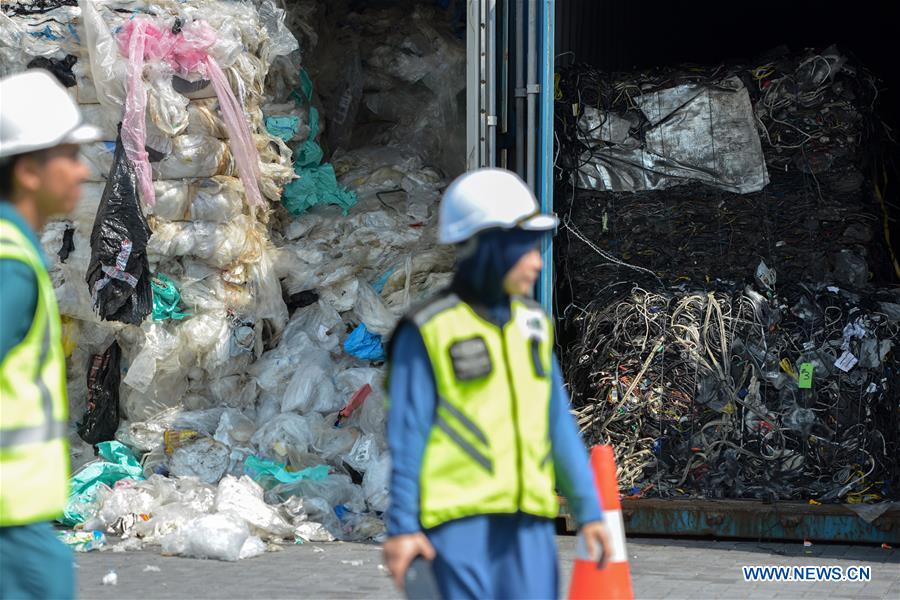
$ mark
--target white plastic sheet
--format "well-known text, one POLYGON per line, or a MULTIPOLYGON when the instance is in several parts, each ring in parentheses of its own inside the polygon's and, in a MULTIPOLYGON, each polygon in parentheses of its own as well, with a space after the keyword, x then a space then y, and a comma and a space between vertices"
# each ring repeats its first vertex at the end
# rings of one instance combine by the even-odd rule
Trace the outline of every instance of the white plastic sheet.
MULTIPOLYGON (((171 139, 171 147, 160 161, 151 165, 154 178, 167 180, 207 178, 219 175, 235 175, 232 155, 225 142, 205 135, 183 135, 171 139)), ((81 156, 89 168, 88 181, 104 182, 112 164, 114 144, 109 141, 81 145, 81 156)))
POLYGON ((292 535, 294 528, 278 512, 275 508, 266 504, 263 499, 263 489, 248 476, 237 478, 227 475, 219 484, 214 505, 217 512, 237 515, 248 523, 258 535, 263 535, 277 539, 292 535))
POLYGON ((188 523, 184 528, 162 538, 162 549, 164 553, 191 557, 215 559, 226 561, 235 561, 241 558, 241 552, 250 535, 249 528, 244 520, 232 514, 218 514, 204 515, 188 523))
POLYGON ((666 188, 690 180, 701 181, 735 193, 747 193, 760 190, 768 183, 768 175, 749 94, 740 79, 732 77, 711 86, 689 83, 638 96, 635 101, 646 122, 640 138, 629 133, 637 124, 626 121, 627 115, 612 115, 588 106, 579 121, 580 136, 592 147, 586 154, 578 174, 578 187, 614 191, 635 191, 666 188))

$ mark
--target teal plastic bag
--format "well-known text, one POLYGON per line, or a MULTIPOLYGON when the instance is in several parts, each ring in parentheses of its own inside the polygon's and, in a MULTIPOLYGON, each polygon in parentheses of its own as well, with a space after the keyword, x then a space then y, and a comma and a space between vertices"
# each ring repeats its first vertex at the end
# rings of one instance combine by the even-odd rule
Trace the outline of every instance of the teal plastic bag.
POLYGON ((328 204, 340 206, 345 216, 357 202, 356 194, 340 188, 336 182, 336 177, 332 165, 326 164, 320 166, 304 168, 295 166, 295 171, 300 178, 288 183, 284 188, 282 200, 283 204, 292 215, 299 216, 317 204, 328 204))
POLYGON ((290 115, 291 116, 269 116, 265 117, 265 126, 269 134, 280 138, 287 143, 298 133, 300 120, 299 117, 290 115))
POLYGON ((97 491, 100 485, 112 486, 120 480, 129 478, 143 480, 143 470, 139 462, 129 448, 116 441, 108 441, 97 444, 98 453, 104 461, 87 464, 73 476, 70 482, 70 494, 63 516, 59 521, 70 527, 83 523, 86 517, 85 512, 96 500, 97 491))
POLYGON ((294 483, 301 480, 320 481, 326 478, 329 474, 330 468, 326 465, 318 465, 298 471, 288 471, 285 466, 270 460, 251 455, 244 460, 244 472, 256 481, 274 480, 279 483, 294 483))
POLYGON ((327 204, 339 206, 345 215, 357 202, 357 195, 341 187, 337 182, 333 167, 329 164, 321 164, 324 155, 322 149, 315 141, 319 131, 319 115, 317 109, 310 104, 312 96, 313 84, 304 68, 300 71, 300 87, 291 93, 298 105, 305 105, 309 107, 309 138, 294 149, 294 171, 299 178, 290 182, 284 187, 282 201, 287 210, 294 216, 299 216, 317 204, 327 204))
POLYGON ((310 134, 308 138, 304 143, 297 146, 294 157, 294 161, 295 167, 308 168, 312 168, 321 164, 324 154, 320 146, 315 142, 315 138, 318 134, 319 128, 319 114, 315 107, 309 106, 309 120, 310 134))
POLYGON ((152 315, 154 320, 159 321, 170 319, 180 320, 188 316, 179 309, 179 304, 181 299, 181 295, 172 280, 163 274, 158 274, 151 279, 151 286, 153 298, 153 306, 152 315))

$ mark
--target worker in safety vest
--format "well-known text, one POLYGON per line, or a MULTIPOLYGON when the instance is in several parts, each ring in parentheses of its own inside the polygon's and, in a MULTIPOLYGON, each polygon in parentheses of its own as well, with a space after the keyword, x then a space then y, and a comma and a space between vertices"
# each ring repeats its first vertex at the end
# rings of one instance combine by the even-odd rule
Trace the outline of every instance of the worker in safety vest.
POLYGON ((559 594, 555 539, 555 519, 558 513, 557 488, 567 497, 590 552, 606 557, 610 546, 587 455, 572 415, 556 357, 552 321, 529 296, 543 267, 539 243, 557 227, 557 217, 541 214, 533 194, 519 176, 501 169, 482 169, 463 174, 448 187, 439 210, 439 242, 457 245, 458 266, 452 286, 403 318, 390 341, 388 441, 392 457, 391 502, 387 517, 386 563, 398 586, 402 587, 406 570, 416 555, 430 560, 442 598, 553 598, 559 594))
POLYGON ((57 539, 49 521, 62 514, 68 496, 69 460, 67 438, 67 405, 64 355, 61 342, 61 326, 55 293, 36 234, 51 216, 72 211, 80 197, 80 185, 88 175, 87 167, 79 160, 79 144, 97 139, 100 131, 82 123, 80 111, 64 89, 48 72, 35 70, 0 79, 0 325, 0 598, 65 598, 75 596, 71 551, 57 539))

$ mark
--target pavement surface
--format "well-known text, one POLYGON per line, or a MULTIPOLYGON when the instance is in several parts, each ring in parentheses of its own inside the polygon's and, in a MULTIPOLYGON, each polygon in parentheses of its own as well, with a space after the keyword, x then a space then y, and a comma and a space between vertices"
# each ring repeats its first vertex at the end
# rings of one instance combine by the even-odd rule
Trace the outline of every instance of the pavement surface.
MULTIPOLYGON (((900 599, 900 550, 868 546, 819 544, 746 542, 648 538, 629 538, 628 551, 636 599, 675 598, 696 599, 717 598, 805 599, 809 598, 900 599), (861 565, 871 567, 871 582, 827 582, 745 583, 741 569, 742 565, 831 566, 847 567, 861 565)), ((142 600, 180 598, 399 598, 382 567, 380 545, 335 542, 283 547, 281 551, 234 563, 161 556, 152 550, 120 553, 109 551, 76 555, 79 596, 83 598, 136 598, 142 600), (119 582, 114 586, 100 583, 109 570, 115 570, 119 582)), ((559 536, 561 579, 567 586, 575 547, 575 537, 559 536)))

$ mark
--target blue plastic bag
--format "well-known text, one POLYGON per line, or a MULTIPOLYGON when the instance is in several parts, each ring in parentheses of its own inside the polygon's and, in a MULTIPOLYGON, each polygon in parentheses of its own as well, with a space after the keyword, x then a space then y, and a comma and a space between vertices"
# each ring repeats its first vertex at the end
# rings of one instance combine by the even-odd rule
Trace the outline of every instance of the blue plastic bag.
POLYGON ((386 355, 383 344, 382 337, 369 331, 364 324, 360 324, 357 328, 353 330, 344 342, 344 350, 349 354, 360 359, 374 361, 382 361, 386 359, 386 355))

